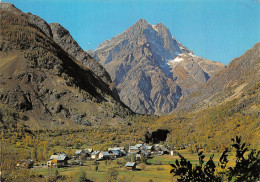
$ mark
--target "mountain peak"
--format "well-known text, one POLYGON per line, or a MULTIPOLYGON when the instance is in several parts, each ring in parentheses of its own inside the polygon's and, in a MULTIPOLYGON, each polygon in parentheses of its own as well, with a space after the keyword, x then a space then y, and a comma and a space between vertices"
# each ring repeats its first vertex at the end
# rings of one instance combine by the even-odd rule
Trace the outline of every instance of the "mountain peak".
POLYGON ((154 27, 154 28, 162 30, 168 30, 168 26, 167 28, 163 23, 158 23, 152 27, 154 27))
POLYGON ((144 19, 139 19, 136 23, 135 25, 134 23, 134 27, 140 27, 145 28, 150 24, 144 19))
POLYGON ((218 66, 211 62, 195 56, 172 36, 169 29, 163 24, 159 23, 155 25, 149 24, 145 19, 139 19, 137 23, 125 31, 111 39, 104 42, 91 54, 93 58, 99 61, 109 72, 123 102, 136 112, 145 114, 168 114, 176 107, 180 98, 185 96, 195 89, 199 88, 201 84, 205 83, 215 72, 215 70, 222 69, 222 65, 218 66))
POLYGON ((15 7, 12 3, 2 2, 0 2, 0 6, 2 9, 13 8, 15 7))
POLYGON ((0 2, 0 9, 2 10, 11 11, 18 12, 22 12, 13 5, 15 4, 4 2, 0 2))
POLYGON ((139 19, 136 24, 148 24, 148 22, 144 19, 139 19))
POLYGON ((121 101, 114 86, 108 74, 103 67, 86 53, 81 48, 64 27, 56 23, 49 25, 39 17, 28 13, 26 14, 17 9, 11 4, 1 3, 0 13, 1 15, 0 22, 1 26, 0 31, 1 36, 5 38, 0 40, 0 62, 5 64, 0 64, 0 108, 14 108, 11 112, 14 117, 13 121, 8 120, 1 122, 1 126, 13 126, 18 122, 26 122, 26 126, 34 128, 44 128, 53 129, 57 127, 61 129, 74 127, 77 128, 87 126, 118 124, 125 124, 124 118, 128 113, 132 113, 121 101), (128 111, 121 115, 123 110, 128 111), (25 36, 20 39, 20 34, 25 36), (106 102, 105 107, 102 103, 106 102))

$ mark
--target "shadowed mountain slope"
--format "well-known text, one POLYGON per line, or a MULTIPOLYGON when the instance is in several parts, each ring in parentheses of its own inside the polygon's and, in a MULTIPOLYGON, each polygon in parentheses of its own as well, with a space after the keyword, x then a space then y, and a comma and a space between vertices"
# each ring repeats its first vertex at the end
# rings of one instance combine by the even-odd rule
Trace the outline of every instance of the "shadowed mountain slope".
MULTIPOLYGON (((59 128, 78 127, 85 125, 99 125, 126 124, 124 117, 133 112, 121 102, 109 76, 101 65, 84 52, 84 61, 80 60, 71 50, 77 47, 80 55, 81 48, 76 43, 72 41, 70 48, 66 49, 57 43, 57 33, 53 27, 48 25, 45 21, 38 17, 28 13, 26 15, 9 3, 0 3, 0 9, 1 13, 0 46, 0 104, 2 108, 13 108, 17 120, 22 120, 27 125, 31 127, 59 128), (96 64, 98 69, 94 69, 96 64)), ((70 45, 68 42, 66 46, 70 45)))

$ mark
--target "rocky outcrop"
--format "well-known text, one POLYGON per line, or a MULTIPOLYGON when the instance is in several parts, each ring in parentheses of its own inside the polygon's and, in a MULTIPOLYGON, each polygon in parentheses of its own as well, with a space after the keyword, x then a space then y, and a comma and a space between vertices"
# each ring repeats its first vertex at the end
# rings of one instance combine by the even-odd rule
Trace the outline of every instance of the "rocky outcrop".
MULTIPOLYGON (((68 30, 67 31, 64 27, 57 23, 51 23, 50 26, 51 30, 53 34, 53 40, 67 52, 89 68, 98 76, 103 79, 104 82, 110 85, 112 89, 113 85, 113 84, 109 75, 100 63, 99 63, 95 60, 87 53, 83 51, 83 50, 74 39, 73 39, 68 30)), ((113 88, 115 92, 116 92, 114 88, 113 88)))
POLYGON ((83 51, 83 50, 73 38, 70 34, 69 31, 59 24, 58 23, 54 23, 48 24, 46 21, 39 17, 30 13, 25 14, 32 25, 36 25, 39 29, 41 31, 47 36, 52 39, 63 49, 73 57, 75 58, 86 66, 105 82, 111 89, 113 93, 113 97, 117 99, 118 101, 120 100, 117 92, 109 75, 100 63, 99 63, 95 60, 87 53, 83 51))
POLYGON ((17 14, 15 13, 20 13, 22 12, 13 5, 13 4, 5 2, 0 2, 0 9, 2 10, 11 12, 17 14))
POLYGON ((198 90, 203 84, 207 83, 209 79, 217 73, 225 68, 225 65, 221 63, 207 60, 205 58, 199 57, 191 53, 183 53, 178 55, 175 59, 168 61, 168 65, 172 68, 173 77, 175 78, 177 84, 182 88, 182 92, 183 98, 187 96, 191 93, 198 90))
POLYGON ((222 64, 196 57, 189 49, 185 47, 172 36, 168 28, 161 23, 154 25, 149 24, 146 20, 140 19, 137 23, 122 33, 100 44, 98 48, 91 53, 94 59, 98 60, 106 69, 109 73, 116 87, 123 102, 133 110, 139 113, 163 115, 172 112, 177 106, 178 101, 184 96, 197 89, 200 85, 204 83, 219 70, 223 69, 225 66, 222 64), (182 57, 183 63, 177 57, 182 57))
POLYGON ((48 23, 44 20, 38 16, 34 15, 30 13, 27 13, 27 17, 28 17, 30 22, 35 25, 46 35, 50 38, 52 38, 53 37, 51 29, 48 23))

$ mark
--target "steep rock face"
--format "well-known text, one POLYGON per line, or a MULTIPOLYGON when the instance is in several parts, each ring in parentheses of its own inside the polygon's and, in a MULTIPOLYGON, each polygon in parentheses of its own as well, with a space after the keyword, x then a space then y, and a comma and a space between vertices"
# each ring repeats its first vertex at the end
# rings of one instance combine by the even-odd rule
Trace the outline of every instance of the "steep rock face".
POLYGON ((1 3, 0 4, 1 11, 2 10, 11 12, 9 11, 12 11, 12 13, 21 13, 21 11, 14 6, 14 5, 10 3, 5 3, 7 2, 3 3, 5 2, 1 3))
MULTIPOLYGON (((110 85, 105 82, 84 64, 78 61, 63 49, 45 32, 43 27, 38 23, 43 21, 39 18, 33 18, 36 22, 32 21, 32 15, 23 13, 17 9, 13 5, 9 5, 10 8, 6 8, 0 9, 1 16, 0 43, 0 111, 4 108, 9 108, 17 120, 32 128, 47 128, 51 129, 58 128, 81 128, 85 126, 111 125, 126 124, 124 117, 132 112, 119 99, 110 85)), ((0 3, 0 7, 8 7, 4 3, 0 3)))
POLYGON ((117 36, 100 44, 98 48, 91 53, 94 59, 98 60, 106 69, 109 73, 116 87, 123 102, 129 106, 133 110, 139 113, 154 114, 168 114, 176 107, 178 102, 181 98, 199 87, 200 83, 205 83, 215 72, 211 70, 219 70, 224 68, 224 64, 220 64, 200 58, 196 58, 189 49, 185 47, 172 36, 168 28, 161 23, 154 25, 147 23, 146 20, 140 19, 136 24, 117 36), (178 55, 182 56, 185 61, 179 65, 175 59, 178 55))
POLYGON ((74 57, 92 70, 95 74, 101 78, 102 78, 105 83, 109 84, 115 93, 116 96, 117 94, 117 93, 109 75, 100 63, 93 59, 90 55, 83 51, 83 50, 74 39, 73 39, 68 30, 67 31, 64 27, 57 23, 51 23, 50 26, 51 30, 53 34, 53 40, 59 45, 66 51, 74 57))
POLYGON ((48 23, 44 20, 38 16, 34 15, 30 13, 27 13, 27 18, 28 16, 29 20, 31 23, 36 25, 41 30, 50 38, 52 38, 53 37, 51 29, 48 23))
POLYGON ((195 112, 206 108, 215 106, 226 103, 235 99, 239 101, 237 104, 237 109, 243 109, 244 114, 252 112, 260 114, 259 104, 260 100, 259 93, 260 95, 260 43, 257 43, 241 57, 235 59, 229 64, 227 68, 221 71, 210 79, 209 82, 196 92, 180 101, 178 106, 177 111, 181 111, 186 110, 190 112, 192 111, 195 112))
POLYGON ((204 84, 214 75, 225 68, 225 65, 221 63, 207 60, 204 58, 199 57, 191 53, 183 53, 178 55, 175 59, 168 61, 168 65, 172 68, 172 72, 174 77, 176 80, 176 82, 182 89, 183 98, 187 96, 191 93, 197 90, 204 84))
POLYGON ((119 97, 117 92, 109 75, 100 63, 99 63, 95 60, 87 53, 83 51, 83 50, 73 38, 70 34, 69 31, 64 28, 64 27, 57 23, 53 23, 49 24, 44 20, 38 16, 34 15, 30 13, 27 13, 28 20, 34 25, 35 25, 46 35, 50 38, 54 40, 57 44, 72 56, 85 65, 91 70, 107 84, 110 85, 111 89, 114 93, 114 98, 116 98, 119 102, 119 97))

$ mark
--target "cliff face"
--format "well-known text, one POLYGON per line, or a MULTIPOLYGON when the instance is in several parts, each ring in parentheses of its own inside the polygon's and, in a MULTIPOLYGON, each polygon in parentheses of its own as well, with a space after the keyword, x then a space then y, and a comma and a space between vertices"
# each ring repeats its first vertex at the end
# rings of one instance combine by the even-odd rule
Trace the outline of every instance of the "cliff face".
POLYGON ((106 69, 110 75, 116 87, 123 102, 133 110, 139 113, 154 114, 168 114, 176 107, 178 102, 182 97, 187 95, 192 91, 196 90, 199 86, 207 81, 214 74, 225 67, 223 64, 199 58, 193 54, 189 49, 185 47, 172 36, 168 28, 161 23, 154 25, 149 24, 141 18, 136 24, 117 36, 100 44, 98 48, 91 53, 94 59, 98 60, 106 69))
POLYGON ((207 60, 205 58, 199 57, 191 53, 183 53, 178 55, 175 59, 169 61, 168 64, 171 68, 172 70, 173 76, 176 80, 176 82, 182 89, 183 98, 187 97, 189 94, 193 92, 198 90, 201 86, 209 81, 209 79, 217 73, 225 68, 225 65, 221 63, 207 60))
POLYGON ((64 28, 57 24, 49 26, 45 21, 35 15, 22 13, 11 4, 7 3, 1 3, 0 10, 1 11, 0 48, 0 113, 3 107, 11 109, 14 114, 16 119, 23 122, 30 127, 57 128, 65 128, 102 125, 125 124, 124 117, 133 112, 121 102, 109 76, 102 66, 83 51, 64 28), (62 38, 65 34, 68 38, 62 38), (83 55, 82 59, 77 55, 83 55))
POLYGON ((67 31, 64 27, 57 23, 51 23, 50 26, 51 30, 53 34, 53 40, 67 52, 89 68, 106 83, 111 86, 115 96, 119 100, 117 93, 112 81, 111 80, 110 76, 101 64, 95 60, 87 53, 83 51, 83 50, 74 39, 73 39, 68 30, 67 31))

